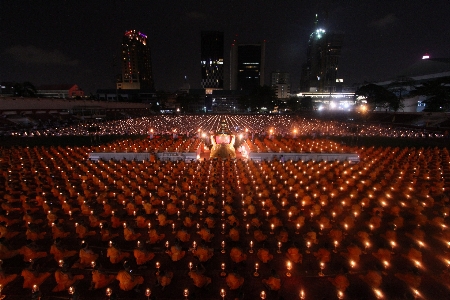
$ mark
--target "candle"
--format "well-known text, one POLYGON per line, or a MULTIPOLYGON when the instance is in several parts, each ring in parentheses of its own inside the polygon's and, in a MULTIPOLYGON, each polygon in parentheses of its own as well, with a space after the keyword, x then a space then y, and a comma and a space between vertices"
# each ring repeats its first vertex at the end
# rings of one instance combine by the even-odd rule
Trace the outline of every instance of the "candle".
POLYGON ((150 297, 151 293, 151 289, 149 288, 147 288, 145 292, 145 296, 150 297))
POLYGON ((266 295, 265 291, 261 291, 260 296, 260 298, 264 300, 265 298, 266 300, 266 295))
POLYGON ((221 263, 221 270, 222 270, 220 274, 221 277, 225 277, 226 275, 225 269, 226 267, 225 263, 221 263))
POLYGON ((288 261, 286 266, 287 270, 286 275, 287 277, 291 277, 291 273, 290 272, 292 268, 292 265, 290 261, 288 261))
POLYGON ((319 276, 324 276, 324 275, 323 271, 325 267, 325 263, 324 262, 320 262, 320 269, 319 276))
POLYGON ((259 264, 257 263, 255 263, 255 272, 252 274, 256 277, 260 276, 259 275, 258 270, 259 268, 259 264))
POLYGON ((160 264, 161 263, 157 262, 155 264, 157 270, 157 274, 159 274, 160 264))
POLYGON ((226 252, 225 249, 225 241, 223 241, 221 242, 221 246, 222 248, 221 253, 225 253, 226 252))

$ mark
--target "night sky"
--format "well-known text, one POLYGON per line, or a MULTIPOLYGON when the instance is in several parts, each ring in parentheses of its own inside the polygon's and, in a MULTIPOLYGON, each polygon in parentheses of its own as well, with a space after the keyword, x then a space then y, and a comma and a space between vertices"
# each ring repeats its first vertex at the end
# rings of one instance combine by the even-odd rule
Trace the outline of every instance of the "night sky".
POLYGON ((118 60, 123 35, 126 30, 135 29, 147 34, 151 48, 155 86, 158 90, 175 91, 182 85, 184 76, 188 78, 191 88, 200 88, 200 30, 214 30, 225 31, 225 59, 229 59, 229 47, 236 34, 240 43, 258 43, 266 39, 266 84, 270 83, 270 72, 277 70, 290 73, 293 92, 299 87, 301 65, 306 61, 306 49, 308 38, 314 27, 315 14, 323 15, 328 10, 328 23, 325 30, 339 31, 345 34, 338 76, 348 85, 356 83, 389 79, 416 62, 427 52, 433 57, 450 57, 450 0, 417 1, 413 0, 356 0, 324 1, 289 0, 189 1, 149 0, 145 1, 85 0, 72 1, 54 0, 0 0, 0 81, 31 81, 34 85, 68 83, 78 84, 87 94, 99 88, 115 88, 115 75, 119 73, 118 60))

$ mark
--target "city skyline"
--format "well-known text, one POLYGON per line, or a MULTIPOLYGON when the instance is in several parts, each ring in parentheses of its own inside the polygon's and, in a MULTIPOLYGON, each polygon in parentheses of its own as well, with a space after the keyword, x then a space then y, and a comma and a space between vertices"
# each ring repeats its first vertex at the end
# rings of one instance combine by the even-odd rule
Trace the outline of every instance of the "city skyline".
POLYGON ((34 85, 69 83, 76 84, 89 94, 97 89, 115 87, 115 75, 121 72, 119 63, 121 38, 125 30, 132 29, 146 33, 152 52, 153 75, 156 90, 174 91, 181 87, 186 76, 192 88, 200 88, 201 74, 199 66, 200 56, 200 31, 224 31, 225 57, 233 39, 238 35, 240 43, 253 44, 266 40, 266 83, 270 82, 269 74, 277 69, 291 74, 292 91, 298 90, 302 64, 306 62, 306 52, 309 36, 314 28, 315 13, 328 15, 326 30, 343 32, 345 36, 339 64, 339 77, 344 79, 344 85, 390 79, 420 59, 426 51, 433 57, 449 57, 450 41, 443 33, 450 31, 444 14, 450 10, 450 3, 444 0, 434 1, 432 6, 416 1, 330 1, 285 1, 282 5, 278 2, 238 1, 223 2, 213 1, 207 5, 174 1, 152 3, 144 1, 97 1, 93 3, 70 1, 49 1, 42 5, 34 1, 7 1, 0 3, 0 66, 0 81, 31 81, 34 85))

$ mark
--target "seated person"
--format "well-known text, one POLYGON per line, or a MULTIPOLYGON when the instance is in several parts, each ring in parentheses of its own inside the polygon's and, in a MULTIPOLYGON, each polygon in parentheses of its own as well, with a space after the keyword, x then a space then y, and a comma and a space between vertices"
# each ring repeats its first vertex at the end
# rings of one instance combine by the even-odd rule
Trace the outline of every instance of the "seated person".
POLYGON ((209 232, 211 231, 207 228, 204 227, 200 229, 201 230, 196 233, 199 234, 202 240, 204 240, 206 242, 210 242, 211 240, 214 236, 215 235, 209 232))
POLYGON ((154 244, 160 241, 165 238, 165 234, 158 234, 156 230, 157 229, 150 229, 148 232, 149 236, 149 240, 147 241, 151 244, 154 244))
POLYGON ((162 286, 162 290, 164 290, 166 286, 167 286, 170 284, 173 277, 173 272, 169 272, 164 270, 165 271, 160 271, 158 275, 157 274, 157 279, 158 285, 160 285, 162 286))
POLYGON ((144 283, 144 278, 141 276, 136 276, 132 274, 129 263, 126 260, 124 263, 124 269, 118 272, 116 278, 119 282, 119 286, 121 290, 125 291, 129 291, 135 288, 140 285, 144 283))
POLYGON ((29 240, 28 240, 26 245, 17 250, 19 254, 23 255, 23 261, 28 262, 32 260, 36 260, 36 259, 45 257, 48 255, 47 252, 42 251, 38 251, 38 247, 33 241, 29 240))
POLYGON ((115 279, 117 277, 113 274, 107 274, 101 270, 99 269, 101 268, 94 267, 93 271, 92 272, 92 277, 91 288, 89 289, 101 289, 106 287, 112 283, 115 279))
POLYGON ((51 274, 50 272, 39 273, 38 271, 38 267, 34 268, 34 261, 31 261, 29 266, 27 268, 22 270, 21 275, 24 278, 23 287, 24 288, 32 289, 35 284, 38 288, 51 274))
POLYGON ((237 247, 233 247, 230 252, 230 256, 232 261, 236 263, 239 263, 246 260, 247 258, 247 254, 244 253, 243 250, 237 247))
POLYGON ((52 292, 59 292, 67 290, 70 286, 74 285, 76 281, 84 279, 84 275, 72 275, 68 269, 68 265, 64 262, 62 268, 56 270, 54 274, 57 285, 52 289, 52 292))
POLYGON ((2 268, 3 261, 1 259, 0 261, 0 285, 4 287, 12 281, 15 280, 18 275, 16 274, 8 274, 10 275, 5 274, 5 273, 2 268))
POLYGON ((209 248, 205 245, 200 245, 194 253, 194 257, 195 255, 199 260, 201 262, 205 262, 209 260, 214 254, 214 252, 212 248, 209 248))
POLYGON ((271 254, 267 248, 260 248, 257 253, 257 257, 264 263, 266 263, 273 259, 273 255, 271 254))
POLYGON ((270 277, 267 279, 263 279, 262 282, 267 288, 273 291, 278 291, 281 287, 281 281, 280 277, 276 272, 276 271, 272 269, 270 277))
POLYGON ((98 254, 94 253, 92 249, 90 249, 87 243, 83 241, 81 245, 81 247, 79 251, 79 261, 72 266, 72 268, 85 268, 91 266, 92 262, 98 261, 97 260, 99 256, 98 254))
POLYGON ((231 228, 229 232, 229 236, 231 241, 235 242, 239 241, 240 238, 239 231, 237 228, 233 227, 234 228, 231 228))
POLYGON ((244 281, 244 278, 238 274, 234 272, 230 272, 227 276, 226 279, 226 283, 231 290, 235 290, 239 288, 243 285, 244 281))
POLYGON ((179 245, 177 244, 170 246, 170 250, 167 251, 167 254, 171 257, 172 261, 178 261, 185 257, 186 251, 183 251, 179 245))
POLYGON ((116 233, 114 234, 112 234, 108 224, 107 222, 103 223, 102 223, 100 232, 102 241, 106 241, 111 240, 116 237, 120 235, 116 233))
POLYGON ((38 226, 32 223, 30 224, 29 224, 27 229, 26 232, 26 239, 28 240, 35 241, 44 239, 46 234, 46 231, 40 231, 38 226))
POLYGON ((76 224, 76 231, 75 229, 77 236, 78 234, 78 238, 83 239, 89 236, 92 236, 96 234, 96 232, 94 231, 89 231, 87 227, 84 223, 80 221, 80 223, 76 224))
POLYGON ((177 236, 178 239, 182 242, 188 242, 190 239, 190 234, 184 229, 182 229, 178 231, 176 236, 177 236))
POLYGON ((59 238, 60 239, 65 238, 70 235, 70 232, 65 232, 63 226, 60 224, 55 224, 53 225, 52 226, 52 231, 53 239, 55 240, 59 238))
POLYGON ((382 282, 382 277, 379 272, 371 270, 364 275, 359 275, 359 277, 371 287, 375 289, 379 288, 382 282))
POLYGON ((141 235, 140 233, 135 233, 134 229, 128 223, 124 229, 124 237, 126 241, 134 241, 138 239, 141 235))
POLYGON ((190 271, 188 274, 191 279, 193 279, 194 285, 199 288, 206 286, 211 283, 211 278, 208 277, 204 275, 200 272, 196 270, 194 271, 190 271))
POLYGON ((302 263, 302 254, 300 253, 300 249, 294 245, 293 245, 287 249, 286 257, 288 258, 288 260, 294 263, 302 263))
POLYGON ((56 262, 58 262, 60 260, 64 260, 69 257, 76 255, 77 251, 75 250, 69 250, 65 249, 61 243, 61 239, 60 238, 56 238, 54 242, 50 248, 50 254, 52 254, 56 262))
POLYGON ((143 265, 154 258, 155 254, 146 250, 143 243, 138 243, 137 249, 136 247, 133 252, 137 265, 139 266, 143 265))
POLYGON ((349 285, 349 282, 346 276, 344 275, 338 275, 334 278, 328 278, 329 281, 336 287, 338 291, 345 292, 349 285))
POLYGON ((120 262, 124 259, 129 257, 130 255, 130 253, 120 251, 119 249, 115 247, 114 242, 107 250, 107 257, 109 257, 112 264, 116 264, 120 262))
POLYGON ((17 231, 10 231, 8 227, 7 226, 6 222, 0 222, 0 238, 4 238, 7 240, 8 240, 20 233, 17 231))

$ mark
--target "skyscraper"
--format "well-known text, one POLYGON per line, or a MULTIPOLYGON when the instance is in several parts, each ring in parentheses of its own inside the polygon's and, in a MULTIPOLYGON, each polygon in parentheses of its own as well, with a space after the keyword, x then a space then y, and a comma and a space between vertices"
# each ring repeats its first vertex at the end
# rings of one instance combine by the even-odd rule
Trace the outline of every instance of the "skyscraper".
POLYGON ((260 44, 247 44, 237 45, 236 42, 232 44, 230 55, 230 89, 235 90, 251 90, 258 86, 264 85, 265 67, 265 41, 260 44))
POLYGON ((223 89, 224 75, 224 33, 217 31, 202 31, 201 34, 201 86, 205 89, 207 94, 211 94, 213 89, 223 89))
POLYGON ((285 99, 289 97, 290 91, 290 75, 289 73, 276 71, 271 73, 271 86, 275 93, 278 99, 285 99))
POLYGON ((300 90, 306 92, 336 92, 336 87, 341 86, 337 82, 338 66, 343 40, 343 33, 329 32, 323 28, 319 27, 316 14, 315 30, 311 34, 308 42, 307 57, 307 61, 302 67, 300 86, 300 90))
POLYGON ((135 30, 130 30, 125 32, 121 48, 121 59, 122 71, 121 78, 118 79, 117 84, 117 89, 154 89, 154 84, 152 72, 151 55, 150 48, 148 44, 147 36, 144 34, 135 30))

